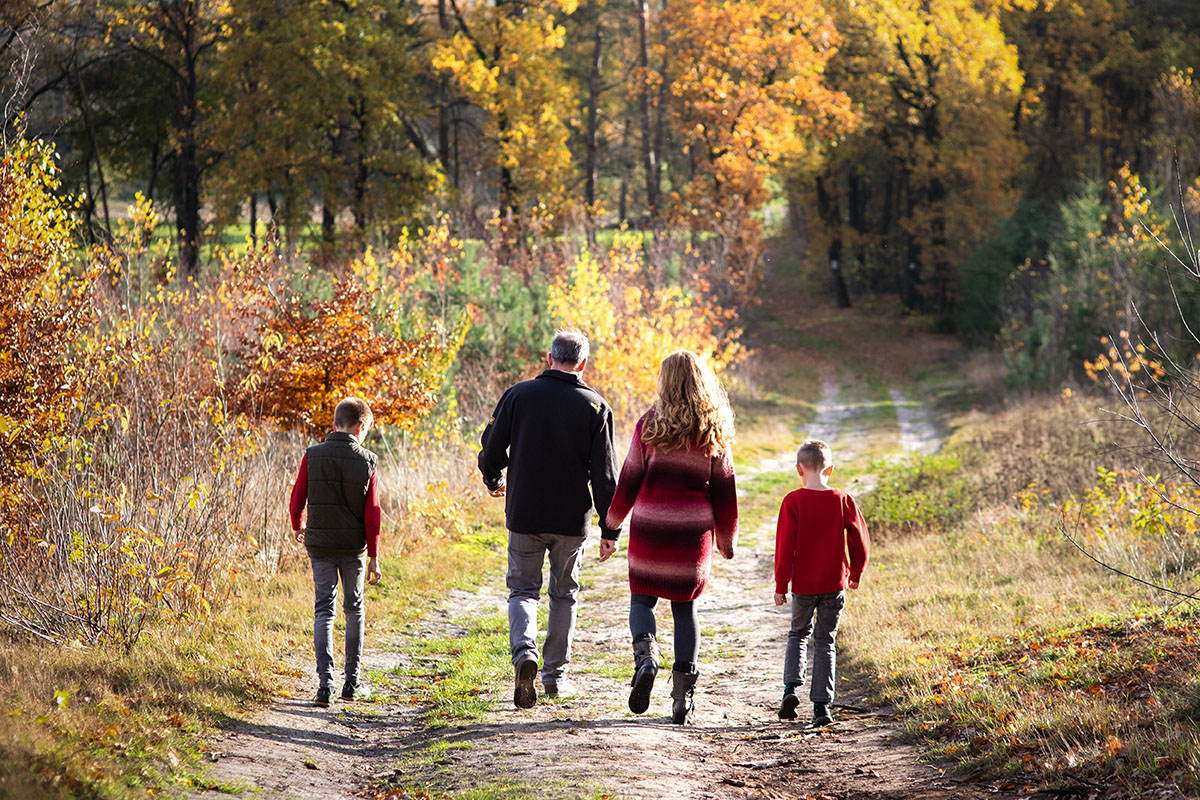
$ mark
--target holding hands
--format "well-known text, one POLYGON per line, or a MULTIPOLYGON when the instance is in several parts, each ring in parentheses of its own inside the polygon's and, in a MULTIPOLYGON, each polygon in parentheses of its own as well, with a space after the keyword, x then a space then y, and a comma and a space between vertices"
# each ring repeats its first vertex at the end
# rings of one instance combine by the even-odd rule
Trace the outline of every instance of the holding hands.
POLYGON ((601 539, 599 549, 599 556, 598 561, 603 562, 613 555, 614 555, 618 548, 618 544, 617 540, 601 539))

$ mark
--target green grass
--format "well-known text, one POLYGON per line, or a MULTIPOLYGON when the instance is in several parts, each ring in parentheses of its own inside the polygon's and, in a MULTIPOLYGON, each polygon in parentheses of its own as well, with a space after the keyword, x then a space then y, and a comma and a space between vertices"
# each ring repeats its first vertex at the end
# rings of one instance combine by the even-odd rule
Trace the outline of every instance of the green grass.
POLYGON ((876 489, 861 500, 861 504, 871 532, 878 539, 899 536, 916 531, 954 528, 977 504, 975 486, 964 463, 978 462, 974 454, 955 448, 933 455, 915 455, 897 460, 873 462, 867 469, 880 475, 876 489))
POLYGON ((507 638, 508 626, 506 615, 493 615, 464 621, 467 627, 462 633, 445 637, 411 639, 411 654, 421 666, 412 668, 398 668, 394 674, 405 679, 404 684, 413 697, 428 707, 426 714, 427 726, 438 727, 465 720, 479 720, 493 705, 482 694, 511 669, 507 638))

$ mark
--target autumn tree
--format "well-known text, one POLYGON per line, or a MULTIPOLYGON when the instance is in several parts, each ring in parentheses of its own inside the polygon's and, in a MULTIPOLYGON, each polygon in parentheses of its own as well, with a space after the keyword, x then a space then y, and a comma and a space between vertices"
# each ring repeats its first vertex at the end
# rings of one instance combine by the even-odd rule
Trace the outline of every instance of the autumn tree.
POLYGON ((37 476, 40 450, 50 444, 76 396, 91 377, 87 360, 74 351, 74 342, 91 323, 91 304, 87 289, 94 276, 74 270, 74 221, 55 195, 60 185, 52 147, 38 141, 15 137, 0 154, 0 285, 8 299, 0 308, 0 442, 0 509, 19 494, 15 478, 37 476))
POLYGON ((933 2, 874 0, 863 3, 835 3, 834 13, 847 41, 830 67, 831 79, 863 109, 862 128, 835 148, 807 198, 808 207, 823 224, 820 237, 832 263, 844 239, 850 239, 860 254, 873 242, 889 254, 888 270, 909 305, 925 305, 917 291, 917 280, 928 286, 929 306, 943 325, 950 326, 960 290, 959 267, 996 220, 1009 212, 1015 199, 1017 175, 1023 150, 1011 122, 1022 85, 1016 51, 1001 29, 999 12, 1013 4, 1003 0, 983 4, 960 0, 937 0, 933 2))
POLYGON ((726 297, 742 302, 754 291, 761 250, 761 225, 756 215, 768 195, 767 178, 782 165, 811 162, 819 157, 818 139, 839 135, 855 123, 847 95, 829 86, 824 71, 840 37, 818 0, 760 0, 744 3, 721 3, 708 0, 670 0, 662 16, 666 31, 663 49, 668 53, 665 94, 670 125, 682 150, 672 201, 675 219, 695 230, 718 234, 726 271, 713 279, 726 297))
POLYGON ((558 224, 569 201, 563 191, 574 171, 568 144, 568 125, 576 109, 571 87, 567 84, 558 54, 564 43, 565 32, 557 15, 574 13, 576 0, 547 0, 464 3, 450 0, 454 34, 441 41, 432 55, 433 66, 451 77, 457 90, 486 113, 486 131, 492 147, 492 163, 497 175, 496 200, 507 250, 517 243, 523 233, 536 231, 535 223, 558 224))
POLYGON ((719 373, 741 358, 740 332, 719 308, 708 305, 704 299, 680 286, 649 287, 645 279, 648 268, 639 245, 627 238, 620 238, 598 258, 584 251, 561 277, 550 286, 547 309, 555 324, 579 327, 587 333, 593 345, 588 368, 589 380, 612 404, 616 418, 630 425, 653 403, 656 377, 662 358, 674 350, 687 349, 697 353, 719 373))
POLYGON ((136 0, 114 0, 99 5, 96 12, 107 30, 107 40, 140 56, 149 68, 171 87, 171 138, 174 173, 173 196, 181 268, 187 274, 195 274, 199 267, 199 248, 201 233, 202 178, 213 157, 204 147, 202 109, 203 95, 212 88, 206 81, 211 59, 228 36, 231 8, 229 0, 178 0, 174 2, 140 2, 136 0))
POLYGON ((283 199, 282 219, 290 236, 316 206, 321 212, 323 241, 333 244, 338 215, 348 211, 355 241, 361 248, 370 226, 392 232, 412 219, 439 182, 435 151, 419 125, 425 108, 415 51, 422 41, 414 4, 406 1, 328 3, 316 0, 269 7, 249 0, 232 0, 232 37, 223 51, 218 76, 225 88, 212 134, 214 146, 226 155, 215 176, 222 209, 256 208, 259 193, 277 194, 283 199))

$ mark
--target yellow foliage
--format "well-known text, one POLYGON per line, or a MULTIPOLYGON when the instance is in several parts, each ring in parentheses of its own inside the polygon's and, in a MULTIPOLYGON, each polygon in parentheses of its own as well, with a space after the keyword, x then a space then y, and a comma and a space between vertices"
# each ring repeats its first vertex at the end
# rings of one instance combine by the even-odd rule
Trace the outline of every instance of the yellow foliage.
POLYGON ((495 147, 494 161, 512 177, 511 197, 502 197, 501 215, 514 211, 529 217, 559 217, 569 199, 561 189, 569 180, 572 168, 568 126, 575 109, 574 90, 557 55, 565 40, 565 29, 556 22, 555 13, 571 14, 575 7, 573 0, 539 0, 524 4, 520 14, 513 14, 509 8, 488 4, 474 6, 469 28, 435 44, 431 58, 432 67, 452 77, 460 92, 487 113, 487 131, 495 147))
POLYGON ((610 402, 619 421, 632 422, 653 404, 658 369, 663 358, 676 350, 689 349, 704 358, 718 375, 743 354, 738 341, 740 330, 726 328, 721 314, 698 301, 678 286, 650 287, 641 282, 646 272, 640 251, 629 242, 618 241, 601 261, 585 251, 548 290, 548 311, 557 324, 578 327, 590 337, 592 348, 586 380, 610 402))

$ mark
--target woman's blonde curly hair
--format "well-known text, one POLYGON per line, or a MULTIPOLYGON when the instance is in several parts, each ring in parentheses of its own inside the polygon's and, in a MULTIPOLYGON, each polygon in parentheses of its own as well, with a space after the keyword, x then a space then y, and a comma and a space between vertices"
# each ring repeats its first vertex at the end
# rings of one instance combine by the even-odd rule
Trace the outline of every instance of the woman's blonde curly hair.
POLYGON ((653 411, 644 425, 641 437, 643 444, 668 452, 695 446, 712 458, 731 446, 734 436, 733 414, 725 392, 713 373, 694 352, 678 351, 663 359, 657 381, 657 394, 653 411))

